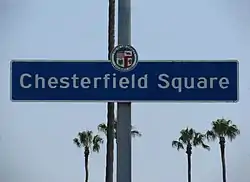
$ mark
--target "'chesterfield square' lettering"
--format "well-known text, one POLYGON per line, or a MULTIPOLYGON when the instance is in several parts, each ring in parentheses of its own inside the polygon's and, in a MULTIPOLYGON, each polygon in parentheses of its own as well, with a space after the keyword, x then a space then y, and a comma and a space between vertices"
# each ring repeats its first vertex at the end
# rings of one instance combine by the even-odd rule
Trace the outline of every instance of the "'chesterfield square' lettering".
MULTIPOLYGON (((136 76, 136 74, 133 74, 129 77, 120 77, 119 80, 116 76, 116 73, 110 74, 106 74, 102 77, 80 77, 75 74, 70 77, 48 77, 48 78, 41 76, 38 74, 32 75, 28 73, 23 73, 20 77, 20 86, 23 88, 30 89, 28 88, 43 89, 48 88, 53 89, 57 88, 66 89, 72 87, 75 89, 83 88, 81 89, 97 89, 101 88, 110 89, 114 89, 118 88, 123 89, 148 89, 148 73, 140 77, 136 76)), ((167 74, 163 73, 158 76, 158 82, 154 83, 161 89, 175 89, 179 92, 181 92, 185 89, 214 89, 217 85, 222 89, 227 89, 229 86, 229 79, 226 77, 208 77, 210 78, 202 77, 195 78, 193 77, 171 77, 167 74)))

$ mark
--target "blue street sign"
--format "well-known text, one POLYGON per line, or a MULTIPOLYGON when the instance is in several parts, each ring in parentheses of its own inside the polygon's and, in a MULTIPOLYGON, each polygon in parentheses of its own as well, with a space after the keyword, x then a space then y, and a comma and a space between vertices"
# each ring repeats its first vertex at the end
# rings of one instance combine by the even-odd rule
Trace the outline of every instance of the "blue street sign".
POLYGON ((238 87, 239 83, 238 78, 238 61, 147 61, 139 62, 136 67, 132 59, 125 64, 119 63, 117 65, 123 68, 129 65, 133 66, 132 70, 125 69, 125 70, 114 69, 114 64, 106 61, 11 61, 11 97, 12 101, 201 101, 234 102, 238 100, 238 87))

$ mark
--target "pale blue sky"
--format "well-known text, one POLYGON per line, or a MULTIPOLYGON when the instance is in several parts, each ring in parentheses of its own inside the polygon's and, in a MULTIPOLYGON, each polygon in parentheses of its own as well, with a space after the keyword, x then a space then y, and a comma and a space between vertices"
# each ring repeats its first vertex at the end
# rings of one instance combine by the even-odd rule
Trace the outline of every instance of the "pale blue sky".
MULTIPOLYGON (((82 182, 84 178, 84 167, 83 152, 72 144, 72 139, 79 130, 91 129, 95 130, 98 123, 105 120, 106 116, 105 103, 12 103, 9 98, 9 64, 11 59, 18 58, 75 59, 107 59, 107 1, 97 0, 86 1, 82 0, 0 0, 0 79, 1 83, 0 144, 0 182, 82 182)), ((177 1, 163 0, 134 0, 132 4, 132 44, 138 49, 140 59, 215 59, 238 58, 240 62, 240 102, 236 104, 160 103, 133 103, 132 123, 142 131, 144 137, 133 140, 133 182, 181 182, 186 181, 186 157, 184 151, 179 152, 171 148, 171 141, 178 137, 179 130, 189 125, 201 131, 210 127, 210 121, 217 118, 224 117, 232 119, 240 128, 242 133, 232 144, 227 144, 228 182, 249 182, 250 148, 248 144, 250 135, 248 130, 250 117, 249 110, 249 78, 250 22, 250 2, 246 0, 181 0, 177 1)), ((221 180, 221 170, 218 143, 214 143, 210 152, 199 149, 195 149, 193 153, 193 182, 217 182, 221 180)), ((99 182, 104 181, 105 161, 105 146, 99 155, 93 154, 90 159, 90 182, 99 182)))

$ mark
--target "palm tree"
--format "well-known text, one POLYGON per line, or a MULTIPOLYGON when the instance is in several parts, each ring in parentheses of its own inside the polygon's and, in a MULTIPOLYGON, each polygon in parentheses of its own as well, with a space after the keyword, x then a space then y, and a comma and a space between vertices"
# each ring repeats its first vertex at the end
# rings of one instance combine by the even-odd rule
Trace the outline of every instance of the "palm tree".
MULTIPOLYGON (((114 102, 108 102, 107 105, 107 128, 108 126, 107 133, 107 142, 106 161, 106 172, 105 181, 108 182, 113 182, 113 163, 114 159, 113 155, 114 151, 114 132, 113 134, 114 126, 114 102)), ((112 50, 114 49, 115 41, 115 0, 109 0, 108 11, 108 59, 110 60, 112 50)))
POLYGON ((194 130, 195 129, 189 128, 185 128, 187 129, 182 129, 180 132, 180 136, 178 140, 176 140, 172 141, 172 147, 173 147, 177 148, 178 152, 180 149, 184 149, 185 146, 185 148, 187 156, 188 166, 188 182, 191 182, 191 163, 192 147, 202 146, 204 149, 210 150, 210 147, 204 143, 205 137, 206 136, 194 130))
POLYGON ((236 125, 231 123, 233 122, 231 120, 219 119, 215 120, 217 121, 212 121, 212 129, 207 131, 206 134, 208 141, 215 141, 218 137, 220 148, 221 158, 222 168, 222 172, 223 182, 226 182, 226 172, 225 153, 225 138, 227 138, 231 141, 237 137, 240 133, 240 131, 236 125))
MULTIPOLYGON (((107 126, 105 123, 102 123, 98 125, 98 130, 103 133, 107 136, 108 127, 107 126)), ((131 126, 131 136, 134 137, 140 137, 143 135, 133 126, 131 126)), ((117 137, 116 129, 117 127, 117 121, 115 118, 114 123, 114 128, 113 132, 115 140, 117 137)))
POLYGON ((88 164, 89 160, 89 156, 91 151, 95 152, 99 152, 100 151, 100 147, 103 142, 103 139, 98 135, 93 135, 93 132, 91 131, 82 131, 84 132, 79 132, 77 138, 72 139, 77 146, 77 147, 82 148, 80 147, 84 148, 85 167, 85 182, 88 182, 89 176, 88 164))

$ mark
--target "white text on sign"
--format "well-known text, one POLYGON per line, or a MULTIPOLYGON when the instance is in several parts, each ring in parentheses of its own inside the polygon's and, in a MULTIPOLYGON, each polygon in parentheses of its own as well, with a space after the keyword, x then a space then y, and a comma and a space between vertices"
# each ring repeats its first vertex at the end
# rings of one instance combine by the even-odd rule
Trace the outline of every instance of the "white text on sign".
MULTIPOLYGON (((24 73, 20 75, 20 87, 27 89, 32 88, 40 89, 43 88, 49 88, 54 89, 59 88, 64 89, 71 88, 80 89, 78 88, 87 89, 99 89, 97 88, 114 89, 118 88, 125 89, 148 89, 148 79, 149 75, 145 74, 142 76, 136 76, 136 74, 132 74, 128 77, 117 77, 116 73, 110 74, 106 74, 101 77, 81 77, 74 74, 69 77, 44 77, 38 74, 33 75, 28 73, 24 73)), ((226 77, 174 77, 165 73, 154 75, 157 77, 156 86, 161 89, 174 89, 178 92, 181 92, 186 89, 212 89, 216 87, 223 89, 227 89, 230 84, 230 80, 226 77)))

